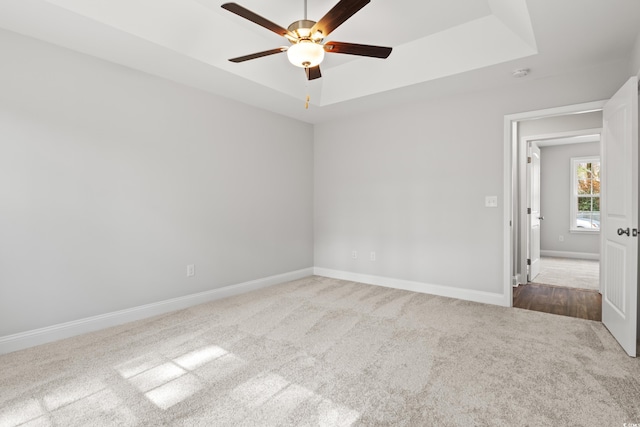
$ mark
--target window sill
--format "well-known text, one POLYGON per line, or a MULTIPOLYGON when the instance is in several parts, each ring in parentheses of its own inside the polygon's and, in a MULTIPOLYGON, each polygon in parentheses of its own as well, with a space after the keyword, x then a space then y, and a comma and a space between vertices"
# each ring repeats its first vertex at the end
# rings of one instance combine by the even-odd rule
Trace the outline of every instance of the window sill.
POLYGON ((600 234, 600 230, 577 229, 570 229, 569 232, 573 234, 579 234, 596 235, 600 234))

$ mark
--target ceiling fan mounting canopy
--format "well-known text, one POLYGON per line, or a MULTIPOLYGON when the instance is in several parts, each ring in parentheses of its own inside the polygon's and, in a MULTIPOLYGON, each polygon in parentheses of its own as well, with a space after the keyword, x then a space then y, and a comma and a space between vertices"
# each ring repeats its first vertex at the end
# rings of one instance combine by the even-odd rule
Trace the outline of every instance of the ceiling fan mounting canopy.
POLYGON ((384 59, 390 55, 392 48, 386 47, 340 42, 332 42, 322 43, 325 37, 370 2, 370 0, 340 0, 332 9, 317 22, 306 19, 306 1, 305 5, 305 19, 295 21, 286 29, 235 3, 224 3, 221 7, 241 17, 257 24, 275 33, 288 39, 292 46, 288 48, 282 47, 230 59, 229 61, 237 63, 287 51, 287 56, 293 65, 304 68, 308 80, 320 78, 321 74, 319 65, 324 58, 325 52, 364 56, 384 59))

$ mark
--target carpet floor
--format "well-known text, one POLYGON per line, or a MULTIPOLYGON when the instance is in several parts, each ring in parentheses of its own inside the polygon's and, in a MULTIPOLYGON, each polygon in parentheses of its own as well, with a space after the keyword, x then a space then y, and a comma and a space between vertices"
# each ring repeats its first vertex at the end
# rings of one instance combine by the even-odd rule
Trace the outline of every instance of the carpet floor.
POLYGON ((540 260, 540 273, 531 281, 535 283, 582 289, 596 290, 600 290, 599 267, 599 261, 595 260, 589 260, 549 257, 542 257, 540 260))
POLYGON ((627 357, 601 323, 512 308, 506 308, 314 276, 144 320, 0 356, 0 426, 370 426, 381 425, 406 426, 621 426, 625 423, 640 423, 640 360, 627 357))

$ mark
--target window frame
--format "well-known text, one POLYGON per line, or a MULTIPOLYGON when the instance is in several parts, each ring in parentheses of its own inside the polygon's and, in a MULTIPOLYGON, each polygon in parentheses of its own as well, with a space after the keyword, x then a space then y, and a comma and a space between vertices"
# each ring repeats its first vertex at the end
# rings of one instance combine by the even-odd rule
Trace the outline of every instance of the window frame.
MULTIPOLYGON (((573 157, 570 160, 571 185, 570 192, 570 208, 569 229, 570 233, 591 234, 600 234, 600 229, 593 229, 577 228, 576 221, 578 214, 578 197, 584 197, 584 195, 578 195, 578 180, 577 165, 581 163, 598 163, 601 169, 601 157, 597 155, 595 156, 573 157)), ((589 197, 601 199, 601 193, 596 196, 590 195, 589 197)))

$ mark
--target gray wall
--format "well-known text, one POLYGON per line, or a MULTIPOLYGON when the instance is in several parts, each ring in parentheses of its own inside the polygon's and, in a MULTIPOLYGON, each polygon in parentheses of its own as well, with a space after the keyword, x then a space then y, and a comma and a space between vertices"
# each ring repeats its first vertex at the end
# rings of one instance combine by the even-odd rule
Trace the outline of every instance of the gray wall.
POLYGON ((628 63, 617 63, 556 77, 537 80, 532 78, 501 89, 412 103, 316 126, 314 143, 315 159, 315 265, 322 268, 503 294, 503 231, 504 115, 609 98, 628 78, 628 63), (484 202, 487 195, 499 196, 499 209, 484 208, 484 202), (354 260, 350 257, 353 249, 365 255, 354 260), (377 261, 369 261, 369 251, 376 251, 377 261))
POLYGON ((636 38, 635 44, 632 53, 630 64, 631 69, 630 70, 631 75, 636 75, 640 77, 640 31, 636 38))
POLYGON ((0 35, 0 134, 0 336, 142 305, 313 266, 312 194, 313 138, 312 126, 34 40, 2 31, 0 35), (196 277, 186 278, 186 264, 196 264, 196 277))
POLYGON ((583 234, 569 231, 571 174, 570 158, 574 157, 595 156, 600 156, 600 143, 590 143, 574 144, 544 147, 541 148, 541 211, 545 218, 541 225, 541 251, 550 251, 575 252, 581 253, 600 254, 600 234, 583 234), (559 241, 560 234, 564 237, 564 242, 559 241))

